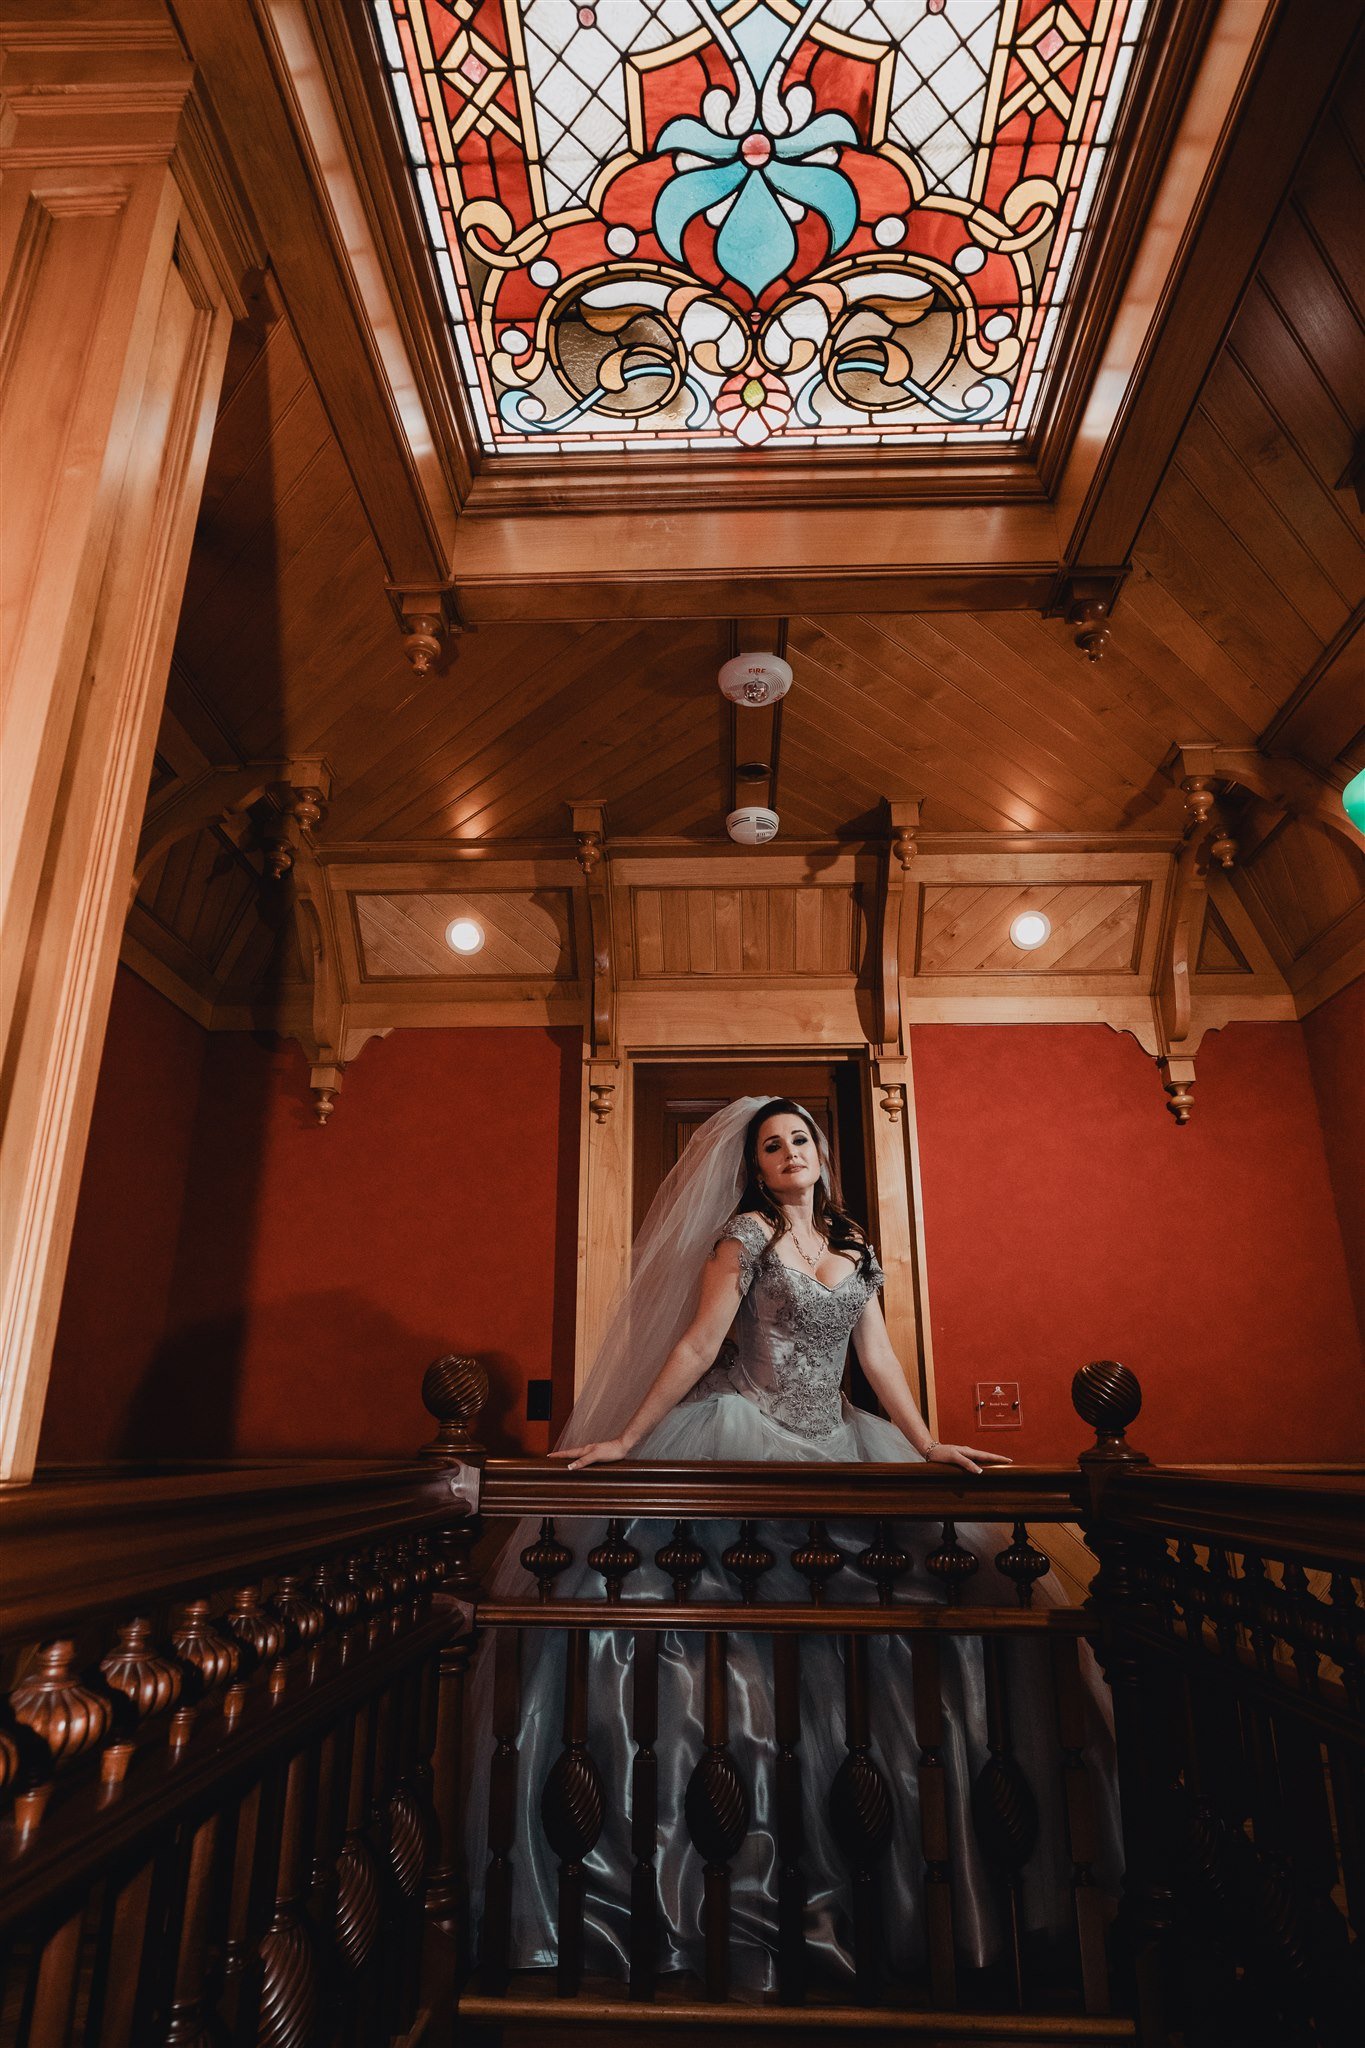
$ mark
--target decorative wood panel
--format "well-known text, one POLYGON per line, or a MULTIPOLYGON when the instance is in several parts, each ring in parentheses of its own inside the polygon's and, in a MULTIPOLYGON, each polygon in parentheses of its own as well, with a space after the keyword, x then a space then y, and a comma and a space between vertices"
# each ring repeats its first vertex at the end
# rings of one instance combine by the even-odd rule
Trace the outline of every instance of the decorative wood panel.
POLYGON ((1005 882, 975 886, 925 885, 921 892, 918 947, 914 970, 918 975, 1132 973, 1138 966, 1148 893, 1146 884, 1066 882, 1025 887, 1005 882), (1012 921, 1025 910, 1046 914, 1053 929, 1044 944, 1032 950, 1019 949, 1009 937, 1012 921))
POLYGON ((1197 956, 1196 973, 1200 975, 1215 974, 1247 975, 1252 969, 1215 905, 1210 900, 1206 905, 1204 921, 1197 956))
POLYGON ((1289 819, 1265 840, 1242 871, 1243 888, 1251 904, 1278 943, 1278 949, 1287 964, 1299 960, 1319 938, 1341 922, 1365 910, 1365 847, 1357 854, 1343 839, 1306 820, 1289 819))
POLYGON ((784 976, 843 977, 857 972, 860 925, 857 887, 818 885, 809 887, 728 888, 632 888, 630 892, 632 943, 636 977, 643 979, 678 976, 784 976))
POLYGON ((568 890, 545 890, 527 894, 501 892, 357 894, 352 897, 364 981, 444 979, 572 980, 576 977, 572 925, 572 903, 568 890), (486 936, 482 949, 471 956, 457 955, 446 942, 445 933, 453 920, 468 917, 478 922, 486 936))

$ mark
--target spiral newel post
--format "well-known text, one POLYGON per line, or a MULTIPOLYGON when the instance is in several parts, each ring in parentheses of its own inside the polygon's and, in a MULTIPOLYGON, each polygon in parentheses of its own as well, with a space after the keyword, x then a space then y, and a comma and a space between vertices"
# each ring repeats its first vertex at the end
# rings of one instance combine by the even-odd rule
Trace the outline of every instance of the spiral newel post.
POLYGON ((1094 1625, 1092 1640, 1113 1701, 1125 1865, 1119 1925, 1132 1984, 1139 2048, 1168 2048, 1167 1959, 1174 1917, 1171 1877, 1168 1866, 1174 1766, 1168 1735, 1174 1718, 1152 1691, 1128 1625, 1148 1603, 1154 1563, 1164 1544, 1115 1529, 1105 1515, 1106 1485, 1114 1475, 1148 1468, 1150 1459, 1128 1442, 1126 1432, 1141 1410, 1142 1392, 1136 1374, 1115 1360, 1101 1360, 1082 1366, 1072 1381, 1073 1408, 1095 1431, 1095 1443, 1077 1459, 1089 1480, 1089 1506, 1082 1528, 1099 1564, 1087 1603, 1094 1625))
POLYGON ((438 1653, 431 1756, 431 1801, 436 1823, 435 1852, 425 1888, 420 2000, 444 2024, 453 2020, 459 1984, 469 1962, 469 1885, 463 1857, 462 1760, 465 1680, 476 1637, 475 1618, 481 1587, 472 1555, 480 1527, 477 1510, 482 1469, 487 1453, 475 1432, 489 1393, 487 1371, 475 1357, 449 1354, 435 1360, 424 1372, 422 1402, 438 1423, 437 1433, 419 1455, 449 1473, 452 1498, 464 1501, 466 1513, 439 1532, 434 1553, 434 1600, 449 1602, 455 1631, 438 1653))

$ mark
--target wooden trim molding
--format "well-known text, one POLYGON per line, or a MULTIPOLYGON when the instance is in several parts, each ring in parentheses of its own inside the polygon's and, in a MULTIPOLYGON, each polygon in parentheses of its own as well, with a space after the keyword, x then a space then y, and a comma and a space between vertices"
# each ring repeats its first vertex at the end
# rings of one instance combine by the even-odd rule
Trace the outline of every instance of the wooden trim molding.
POLYGON ((5 104, 0 123, 0 276, 4 281, 9 362, 4 391, 12 626, 5 649, 3 887, 5 1123, 0 1146, 0 1479, 26 1476, 34 1457, 104 1029, 133 874, 134 856, 218 398, 247 236, 206 122, 185 120, 195 81, 170 24, 145 23, 110 38, 86 16, 62 33, 10 17, 0 32, 5 104), (18 962, 33 963, 19 1000, 18 962))

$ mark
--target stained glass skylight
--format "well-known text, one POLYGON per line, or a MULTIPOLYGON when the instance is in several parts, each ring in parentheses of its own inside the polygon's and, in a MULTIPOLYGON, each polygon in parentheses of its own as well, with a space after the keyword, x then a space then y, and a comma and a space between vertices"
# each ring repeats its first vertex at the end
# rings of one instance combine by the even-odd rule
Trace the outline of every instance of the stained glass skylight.
POLYGON ((1033 423, 1150 0, 545 0, 372 0, 394 100, 478 431, 488 453, 1018 441, 1033 423))

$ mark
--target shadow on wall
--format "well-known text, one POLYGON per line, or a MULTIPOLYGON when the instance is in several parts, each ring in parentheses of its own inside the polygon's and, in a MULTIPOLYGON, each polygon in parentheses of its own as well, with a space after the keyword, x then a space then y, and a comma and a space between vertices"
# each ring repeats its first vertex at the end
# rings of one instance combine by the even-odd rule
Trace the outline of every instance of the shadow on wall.
MULTIPOLYGON (((221 1458, 226 1445, 243 1456, 413 1456, 436 1428, 420 1402, 420 1384, 426 1365, 449 1346, 439 1330, 415 1331, 354 1289, 295 1295, 233 1311, 178 1330, 158 1347, 128 1409, 119 1457, 221 1458), (243 1383, 243 1362, 251 1359, 250 1381, 243 1383)), ((514 1391, 503 1405, 516 1408, 514 1391)))

